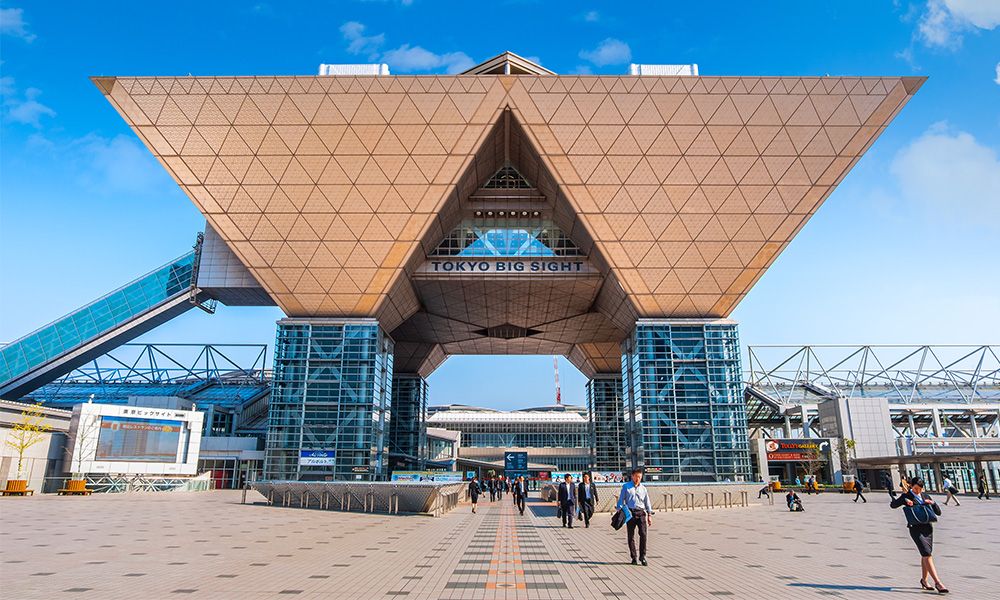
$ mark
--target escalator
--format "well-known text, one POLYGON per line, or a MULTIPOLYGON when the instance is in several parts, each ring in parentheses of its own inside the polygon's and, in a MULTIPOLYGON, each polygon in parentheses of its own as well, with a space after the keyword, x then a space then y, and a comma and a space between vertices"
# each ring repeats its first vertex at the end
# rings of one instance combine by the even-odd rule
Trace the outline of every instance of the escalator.
POLYGON ((196 286, 202 239, 200 235, 194 250, 170 262, 69 314, 15 341, 0 348, 0 399, 16 399, 66 374, 118 346, 195 307, 214 312, 214 302, 196 286))

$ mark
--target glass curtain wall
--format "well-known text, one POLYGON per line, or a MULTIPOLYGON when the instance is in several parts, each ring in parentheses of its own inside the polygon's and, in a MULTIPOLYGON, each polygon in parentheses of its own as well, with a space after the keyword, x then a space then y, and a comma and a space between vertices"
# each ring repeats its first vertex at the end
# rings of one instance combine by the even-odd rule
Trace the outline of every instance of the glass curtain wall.
POLYGON ((336 322, 321 320, 284 319, 278 323, 265 462, 265 478, 271 479, 330 480, 378 480, 386 478, 387 438, 391 410, 392 342, 375 322, 336 322))
POLYGON ((599 376, 587 381, 586 390, 590 430, 589 433, 593 467, 597 471, 620 471, 626 469, 625 434, 625 427, 621 377, 616 374, 611 376, 599 376))
POLYGON ((623 378, 628 426, 628 445, 632 465, 643 468, 651 480, 686 482, 739 481, 750 479, 750 468, 745 407, 743 401, 738 333, 736 324, 728 321, 703 322, 691 321, 639 321, 633 334, 623 345, 623 378))
POLYGON ((395 466, 420 469, 427 450, 426 423, 429 386, 425 379, 416 374, 394 374, 392 378, 392 407, 389 431, 389 450, 395 466))

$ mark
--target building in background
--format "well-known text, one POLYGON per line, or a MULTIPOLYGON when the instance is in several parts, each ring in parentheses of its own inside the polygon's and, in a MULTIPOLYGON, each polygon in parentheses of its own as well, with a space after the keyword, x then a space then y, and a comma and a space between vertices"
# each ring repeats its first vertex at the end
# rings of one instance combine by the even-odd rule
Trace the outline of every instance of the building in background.
MULTIPOLYGON (((246 305, 278 305, 288 317, 278 322, 264 467, 266 478, 385 479, 393 460, 420 460, 426 436, 417 424, 427 386, 400 383, 424 379, 451 354, 563 354, 594 382, 621 379, 621 422, 612 406, 619 386, 591 384, 593 410, 616 417, 600 435, 621 436, 628 456, 613 455, 580 412, 552 413, 541 431, 516 435, 575 436, 568 448, 586 448, 588 459, 568 451, 561 465, 640 466, 661 481, 744 480, 751 470, 740 399, 737 325, 725 319, 923 83, 919 77, 702 77, 695 66, 636 65, 627 76, 559 75, 508 51, 457 75, 391 76, 386 66, 324 66, 321 75, 282 77, 94 77, 94 84, 208 220, 192 251, 0 350, 0 395, 15 400, 187 310, 246 305)), ((463 448, 482 447, 463 435, 463 448)))
POLYGON ((429 407, 428 427, 461 433, 458 455, 461 460, 496 464, 498 473, 503 470, 505 451, 527 451, 529 464, 542 465, 550 470, 580 472, 591 468, 589 437, 589 424, 586 408, 569 405, 549 406, 507 411, 458 405, 429 407))
POLYGON ((922 476, 936 490, 947 476, 962 490, 974 490, 977 474, 985 474, 993 490, 1000 484, 1000 346, 896 346, 755 346, 748 349, 745 396, 751 437, 758 440, 755 464, 759 472, 790 479, 804 471, 805 462, 783 457, 780 463, 768 460, 764 452, 768 441, 828 439, 832 446, 831 468, 825 469, 830 483, 840 483, 846 475, 859 475, 872 485, 881 486, 884 474, 891 473, 896 482, 902 474, 922 476))
MULTIPOLYGON (((102 405, 162 407, 196 411, 203 415, 197 473, 209 473, 215 488, 237 488, 245 482, 259 479, 262 473, 271 384, 267 346, 262 344, 126 344, 83 365, 58 379, 27 394, 20 401, 38 403, 54 414, 66 415, 66 425, 58 428, 63 436, 53 443, 52 458, 44 469, 49 479, 46 489, 52 488, 52 484, 72 472, 65 435, 69 430, 69 416, 75 408, 91 402, 102 405)), ((0 470, 0 478, 9 476, 7 470, 0 470)))

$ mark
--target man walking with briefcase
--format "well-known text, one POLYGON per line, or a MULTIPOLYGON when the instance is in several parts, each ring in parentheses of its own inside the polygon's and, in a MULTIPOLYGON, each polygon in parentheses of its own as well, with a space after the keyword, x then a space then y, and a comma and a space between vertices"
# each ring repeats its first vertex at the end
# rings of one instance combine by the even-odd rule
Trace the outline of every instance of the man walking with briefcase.
POLYGON ((576 486, 574 486, 572 479, 572 475, 566 473, 564 482, 558 487, 558 499, 563 527, 573 528, 573 521, 576 510, 576 486))
POLYGON ((596 502, 598 501, 597 490, 596 486, 592 483, 590 474, 585 472, 582 476, 582 482, 578 485, 577 497, 580 514, 585 523, 585 527, 589 528, 590 521, 595 511, 596 502))
POLYGON ((651 524, 652 506, 649 496, 647 487, 642 485, 642 469, 633 469, 631 473, 631 480, 623 485, 616 505, 620 508, 627 509, 631 514, 631 518, 627 520, 628 545, 633 565, 640 563, 647 567, 646 555, 647 551, 647 528, 651 524), (638 529, 639 536, 638 555, 635 540, 635 533, 638 529))

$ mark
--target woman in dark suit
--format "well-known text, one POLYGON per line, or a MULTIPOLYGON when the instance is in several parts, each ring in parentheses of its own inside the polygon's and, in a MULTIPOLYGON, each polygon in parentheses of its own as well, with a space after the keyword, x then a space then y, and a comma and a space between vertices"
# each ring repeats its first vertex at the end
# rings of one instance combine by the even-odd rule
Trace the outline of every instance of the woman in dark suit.
POLYGON ((471 500, 472 506, 472 512, 476 514, 477 505, 479 496, 482 490, 479 481, 475 476, 469 484, 468 491, 471 500))
POLYGON ((890 504, 891 508, 905 507, 904 511, 909 513, 907 519, 909 532, 921 556, 921 565, 922 575, 920 581, 921 588, 928 590, 936 590, 943 595, 949 591, 939 579, 932 557, 933 535, 932 519, 922 522, 926 516, 927 510, 916 511, 912 508, 919 504, 928 507, 937 516, 941 516, 941 508, 923 491, 924 485, 923 479, 916 477, 909 480, 909 489, 898 497, 892 500, 890 504), (934 587, 928 586, 926 580, 928 575, 934 580, 934 587))

